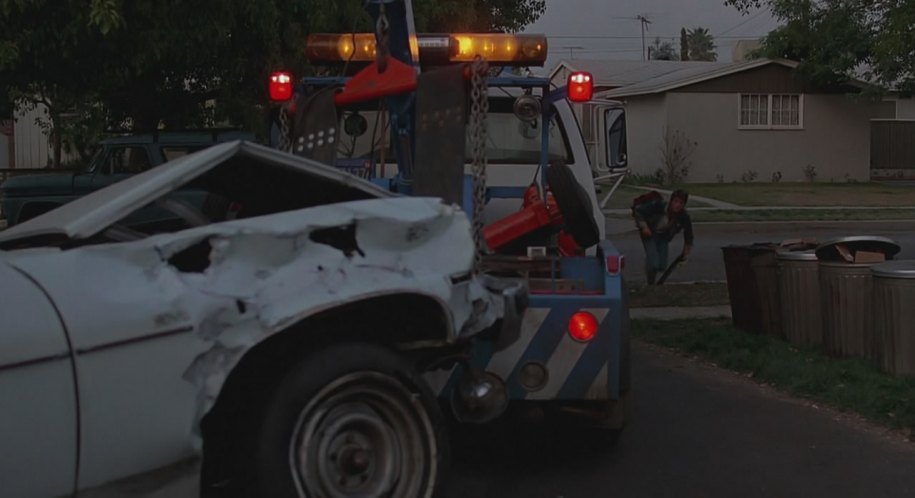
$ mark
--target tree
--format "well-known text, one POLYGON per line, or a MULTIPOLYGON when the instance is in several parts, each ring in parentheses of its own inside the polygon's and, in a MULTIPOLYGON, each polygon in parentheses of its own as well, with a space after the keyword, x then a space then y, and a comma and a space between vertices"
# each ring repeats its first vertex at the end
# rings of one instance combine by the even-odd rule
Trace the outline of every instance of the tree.
POLYGON ((713 36, 709 32, 707 28, 698 27, 687 31, 687 40, 689 51, 689 59, 699 61, 717 61, 716 47, 713 36))
POLYGON ((681 28, 680 39, 680 59, 684 61, 689 61, 689 41, 687 32, 685 28, 681 28))
MULTIPOLYGON (((370 31, 372 22, 364 10, 364 0, 135 0, 127 2, 116 0, 0 0, 0 87, 16 106, 48 105, 51 135, 55 137, 55 160, 59 160, 63 125, 62 115, 91 115, 111 126, 129 125, 132 129, 175 128, 210 125, 225 120, 251 129, 263 123, 262 110, 268 73, 281 67, 303 75, 309 70, 301 51, 304 39, 309 32, 370 31)), ((495 30, 518 30, 538 18, 545 9, 544 0, 477 0, 466 3, 455 0, 415 0, 414 5, 418 29, 426 31, 495 30)))
POLYGON ((798 72, 813 84, 826 85, 845 82, 852 78, 865 78, 881 89, 895 88, 907 92, 915 92, 915 2, 899 0, 880 2, 863 0, 825 1, 821 0, 726 0, 746 14, 753 9, 768 7, 781 25, 764 39, 761 55, 786 58, 800 62, 798 72))
POLYGON ((677 54, 672 42, 668 41, 662 42, 658 36, 648 49, 649 59, 656 60, 664 60, 669 61, 678 60, 677 54))

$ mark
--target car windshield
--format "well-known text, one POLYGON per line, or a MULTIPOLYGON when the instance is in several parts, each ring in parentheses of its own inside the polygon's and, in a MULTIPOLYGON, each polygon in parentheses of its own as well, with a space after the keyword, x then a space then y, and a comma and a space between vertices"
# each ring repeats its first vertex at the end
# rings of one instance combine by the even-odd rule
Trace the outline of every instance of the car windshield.
MULTIPOLYGON (((542 144, 542 122, 539 116, 535 119, 528 121, 520 119, 514 114, 513 107, 515 101, 514 97, 498 97, 490 99, 490 108, 487 114, 487 159, 490 164, 539 164, 542 144)), ((390 132, 385 119, 377 120, 378 113, 374 111, 357 113, 366 120, 362 127, 347 126, 344 118, 344 130, 351 131, 359 130, 362 134, 351 134, 342 140, 338 149, 338 158, 368 158, 374 153, 376 160, 381 160, 383 151, 383 157, 388 164, 395 161, 389 138, 390 132)), ((554 115, 549 124, 549 160, 571 161, 571 154, 568 138, 560 120, 554 115)), ((466 144, 465 159, 469 164, 472 150, 469 133, 465 137, 466 144)))

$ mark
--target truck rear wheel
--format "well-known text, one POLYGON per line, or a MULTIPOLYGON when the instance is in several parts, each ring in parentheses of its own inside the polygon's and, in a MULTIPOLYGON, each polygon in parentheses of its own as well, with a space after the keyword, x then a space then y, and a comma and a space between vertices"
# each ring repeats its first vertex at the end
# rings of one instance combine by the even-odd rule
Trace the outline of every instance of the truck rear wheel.
POLYGON ((266 406, 262 424, 255 440, 253 494, 257 496, 292 497, 407 496, 414 497, 430 497, 435 494, 445 472, 448 453, 448 441, 437 402, 424 382, 410 365, 394 352, 380 346, 360 343, 351 343, 332 346, 303 360, 285 377, 266 406))

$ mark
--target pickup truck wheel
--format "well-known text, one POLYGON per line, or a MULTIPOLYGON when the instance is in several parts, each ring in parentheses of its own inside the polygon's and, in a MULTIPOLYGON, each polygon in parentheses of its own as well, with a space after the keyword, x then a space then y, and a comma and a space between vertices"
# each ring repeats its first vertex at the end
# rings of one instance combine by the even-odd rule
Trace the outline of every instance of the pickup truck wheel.
POLYGON ((395 353, 383 347, 359 343, 332 346, 303 360, 286 376, 267 405, 260 432, 256 438, 254 459, 256 470, 254 495, 276 497, 321 497, 388 496, 431 497, 436 492, 445 470, 448 452, 447 439, 441 414, 435 398, 414 369, 395 353))

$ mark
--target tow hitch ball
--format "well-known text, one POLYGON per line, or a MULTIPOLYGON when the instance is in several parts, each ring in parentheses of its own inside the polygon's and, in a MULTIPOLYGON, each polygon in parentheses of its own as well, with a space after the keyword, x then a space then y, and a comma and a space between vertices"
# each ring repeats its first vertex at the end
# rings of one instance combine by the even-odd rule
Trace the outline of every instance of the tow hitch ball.
POLYGON ((502 414, 508 406, 508 394, 503 380, 494 374, 483 371, 473 366, 468 362, 462 362, 462 376, 451 393, 451 405, 453 413, 459 422, 464 423, 484 424, 493 420, 502 414))

